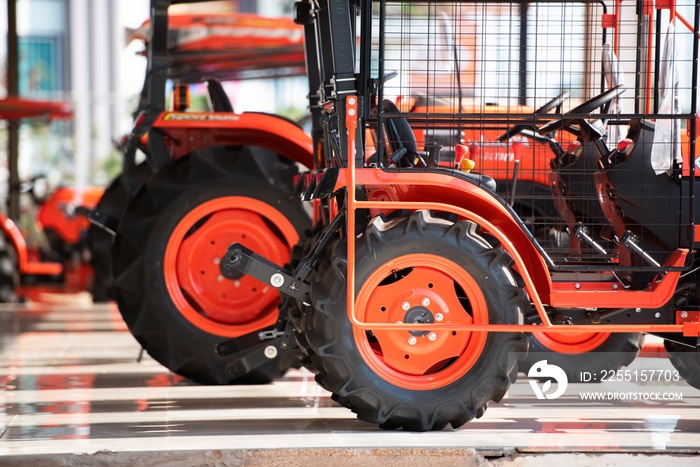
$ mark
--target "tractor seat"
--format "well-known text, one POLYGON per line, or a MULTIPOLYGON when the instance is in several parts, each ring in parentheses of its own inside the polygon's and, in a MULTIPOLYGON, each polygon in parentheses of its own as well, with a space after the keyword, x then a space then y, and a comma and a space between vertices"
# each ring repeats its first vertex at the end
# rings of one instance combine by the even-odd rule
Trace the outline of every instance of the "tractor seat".
MULTIPOLYGON (((419 153, 415 136, 407 120, 402 117, 387 117, 383 119, 385 131, 385 142, 389 159, 398 165, 399 161, 404 158, 411 160, 418 159, 424 167, 438 166, 430 162, 431 158, 427 158, 429 162, 426 163, 421 153, 419 153)), ((496 181, 491 177, 476 173, 470 173, 462 172, 460 174, 493 191, 496 191, 496 181)), ((383 111, 389 113, 400 113, 398 107, 390 100, 385 99, 383 102, 383 111)), ((376 154, 370 157, 369 162, 376 162, 376 154)), ((375 134, 375 141, 379 140, 375 134)))

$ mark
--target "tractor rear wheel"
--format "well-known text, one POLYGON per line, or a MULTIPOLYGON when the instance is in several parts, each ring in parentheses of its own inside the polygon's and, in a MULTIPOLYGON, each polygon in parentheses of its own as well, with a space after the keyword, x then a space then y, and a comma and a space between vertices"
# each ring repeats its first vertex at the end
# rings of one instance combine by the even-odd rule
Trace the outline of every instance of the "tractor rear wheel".
MULTIPOLYGON (((152 170, 148 163, 144 162, 139 165, 115 178, 106 189, 96 208, 101 219, 119 220, 131 197, 138 189, 152 174, 152 170)), ((103 302, 112 297, 111 254, 112 234, 103 229, 91 224, 88 233, 88 243, 91 254, 91 263, 94 272, 93 295, 93 302, 103 302)))
POLYGON ((279 294, 273 287, 244 275, 235 280, 226 280, 218 269, 230 243, 238 242, 279 265, 289 261, 290 251, 310 226, 310 219, 298 201, 289 200, 287 193, 296 166, 268 151, 246 148, 218 149, 199 152, 173 162, 155 175, 139 189, 123 214, 113 246, 114 293, 121 313, 131 332, 152 357, 174 372, 204 384, 257 383, 268 382, 283 375, 289 367, 298 363, 297 351, 282 352, 261 367, 233 380, 225 371, 232 358, 215 355, 215 346, 225 340, 272 328, 278 319, 279 294))
POLYGON ((581 376, 584 372, 592 378, 584 382, 597 382, 604 376, 606 371, 614 371, 630 364, 640 352, 644 342, 644 333, 605 333, 601 328, 601 332, 542 333, 533 333, 530 338, 529 352, 526 359, 522 362, 521 371, 527 374, 530 368, 540 360, 546 359, 548 363, 559 366, 566 374, 569 382, 574 383, 583 382, 581 376))
POLYGON ((685 379, 689 385, 700 390, 700 352, 697 347, 692 347, 665 340, 664 345, 670 361, 681 377, 685 379))
MULTIPOLYGON (((338 241, 326 252, 312 282, 312 305, 303 318, 304 333, 313 352, 317 383, 332 392, 335 400, 354 411, 359 418, 387 429, 400 428, 417 431, 440 430, 449 424, 455 428, 484 413, 489 400, 499 401, 517 374, 517 352, 527 352, 527 339, 522 333, 494 333, 439 329, 433 331, 361 330, 350 322, 346 305, 347 254, 345 241, 338 241)), ((503 249, 494 248, 480 235, 476 224, 465 221, 455 223, 434 217, 426 211, 419 211, 406 218, 375 218, 357 240, 356 263, 356 317, 364 322, 385 323, 434 323, 460 325, 496 323, 522 323, 524 311, 529 308, 527 298, 510 271, 512 260, 503 249)))

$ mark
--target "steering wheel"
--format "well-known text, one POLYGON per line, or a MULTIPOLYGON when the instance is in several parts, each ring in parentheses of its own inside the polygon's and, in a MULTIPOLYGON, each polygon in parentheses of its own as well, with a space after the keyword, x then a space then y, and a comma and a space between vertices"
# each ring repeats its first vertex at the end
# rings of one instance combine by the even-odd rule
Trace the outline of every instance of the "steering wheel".
POLYGON ((625 91, 625 86, 621 84, 608 90, 570 110, 570 111, 547 123, 538 129, 539 135, 546 135, 561 128, 579 136, 581 132, 572 127, 572 123, 563 123, 567 120, 579 121, 579 123, 584 122, 586 117, 578 118, 565 118, 569 115, 588 114, 594 110, 603 106, 611 102, 625 91))
MULTIPOLYGON (((540 115, 548 113, 551 110, 560 106, 569 96, 569 91, 564 91, 563 93, 546 103, 535 111, 533 115, 540 115)), ((500 142, 504 142, 521 133, 525 129, 532 128, 533 125, 516 124, 508 129, 496 139, 500 142)))

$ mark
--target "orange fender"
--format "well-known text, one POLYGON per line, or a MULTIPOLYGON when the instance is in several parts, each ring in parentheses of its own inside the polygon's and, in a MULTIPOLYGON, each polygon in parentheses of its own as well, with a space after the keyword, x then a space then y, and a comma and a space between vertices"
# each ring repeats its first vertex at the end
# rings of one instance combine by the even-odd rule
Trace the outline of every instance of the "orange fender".
POLYGON ((173 158, 176 159, 192 152, 215 146, 238 145, 248 145, 261 147, 275 151, 293 161, 298 162, 310 169, 314 167, 313 160, 313 147, 311 137, 293 122, 278 116, 259 113, 247 113, 237 114, 233 113, 191 112, 163 112, 152 126, 161 129, 165 132, 166 140, 173 158))
MULTIPOLYGON (((502 246, 520 266, 518 270, 527 281, 527 275, 531 280, 537 295, 545 304, 549 302, 552 290, 552 283, 546 263, 529 238, 529 234, 517 223, 511 210, 503 200, 475 184, 446 172, 432 172, 414 171, 392 172, 374 169, 356 169, 355 184, 364 186, 368 202, 400 202, 423 203, 427 202, 443 204, 446 212, 452 205, 489 221, 498 232, 489 232, 496 236, 506 238, 508 243, 504 242, 502 246)), ((347 185, 348 178, 347 170, 342 170, 335 189, 347 185)), ((377 215, 381 211, 372 209, 372 215, 377 215)), ((395 209, 388 205, 391 211, 395 209)), ((356 204, 361 207, 359 200, 356 204)))

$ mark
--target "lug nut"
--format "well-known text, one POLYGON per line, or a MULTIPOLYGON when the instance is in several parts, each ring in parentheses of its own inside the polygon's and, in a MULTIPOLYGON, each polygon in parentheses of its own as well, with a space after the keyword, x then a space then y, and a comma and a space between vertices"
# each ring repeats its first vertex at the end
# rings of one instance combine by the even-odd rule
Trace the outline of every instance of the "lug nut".
POLYGON ((428 339, 431 341, 435 341, 437 337, 435 333, 434 332, 430 332, 428 335, 428 339))
POLYGON ((278 352, 276 347, 272 345, 270 345, 265 348, 264 353, 265 357, 269 359, 273 359, 277 356, 278 352))
POLYGON ((428 307, 430 305, 430 301, 428 297, 422 299, 422 304, 424 307, 428 307))
POLYGON ((276 273, 271 276, 270 281, 271 285, 275 287, 276 288, 278 288, 282 286, 284 282, 284 278, 281 273, 276 273))
POLYGON ((215 262, 213 263, 217 265, 220 264, 220 260, 221 261, 219 257, 215 257, 213 261, 215 262))
POLYGON ((411 345, 415 345, 417 341, 416 337, 412 336, 408 339, 408 343, 411 345))
POLYGON ((409 301, 408 303, 407 301, 402 303, 402 309, 404 310, 408 310, 410 307, 409 301))
POLYGON ((435 315, 435 321, 442 321, 443 319, 444 318, 442 313, 438 313, 436 314, 435 315))

